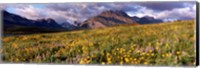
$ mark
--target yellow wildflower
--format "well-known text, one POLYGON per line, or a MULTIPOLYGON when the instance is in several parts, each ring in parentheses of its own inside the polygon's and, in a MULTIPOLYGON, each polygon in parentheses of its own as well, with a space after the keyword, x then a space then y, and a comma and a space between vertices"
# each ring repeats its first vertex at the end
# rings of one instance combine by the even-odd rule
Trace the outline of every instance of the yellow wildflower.
POLYGON ((18 47, 16 43, 14 43, 11 45, 15 48, 17 48, 18 47))
POLYGON ((144 60, 144 57, 140 57, 142 58, 138 58, 142 60, 143 58, 144 60))
POLYGON ((93 43, 89 42, 89 46, 93 46, 93 43))
POLYGON ((162 57, 165 57, 164 53, 163 55, 162 53, 162 57))
POLYGON ((127 51, 130 53, 131 53, 131 50, 127 51))
POLYGON ((82 60, 78 63, 80 64, 84 64, 84 61, 82 60))
POLYGON ((102 62, 102 65, 105 65, 105 62, 102 62))
POLYGON ((145 55, 147 53, 144 52, 140 55, 145 55))
POLYGON ((159 46, 161 44, 158 42, 156 42, 156 45, 159 46))
POLYGON ((129 62, 129 59, 127 58, 124 59, 126 60, 124 61, 129 62))
POLYGON ((15 61, 18 62, 19 60, 20 59, 16 58, 15 61))
POLYGON ((108 61, 107 64, 111 64, 111 61, 108 61))
POLYGON ((166 57, 168 57, 172 55, 170 53, 166 53, 166 57))
POLYGON ((121 61, 120 64, 121 66, 123 63, 123 61, 121 61))
POLYGON ((5 42, 9 41, 9 38, 5 38, 4 37, 3 42, 5 42))
POLYGON ((169 47, 169 44, 166 44, 166 47, 169 47))
POLYGON ((176 54, 179 55, 182 53, 179 51, 177 51, 176 54))
POLYGON ((109 61, 111 61, 111 58, 109 57, 106 59, 109 61))
POLYGON ((151 56, 154 56, 154 53, 152 53, 151 56))
POLYGON ((136 59, 138 58, 134 58, 134 61, 138 60, 136 59))
POLYGON ((140 50, 137 50, 137 53, 140 53, 140 50))
POLYGON ((27 40, 28 38, 24 36, 22 39, 23 40, 27 40))
POLYGON ((157 45, 155 49, 158 50, 159 48, 157 45))
POLYGON ((154 51, 150 50, 149 50, 150 53, 154 51))
POLYGON ((147 63, 149 62, 144 62, 145 65, 149 64, 147 63))

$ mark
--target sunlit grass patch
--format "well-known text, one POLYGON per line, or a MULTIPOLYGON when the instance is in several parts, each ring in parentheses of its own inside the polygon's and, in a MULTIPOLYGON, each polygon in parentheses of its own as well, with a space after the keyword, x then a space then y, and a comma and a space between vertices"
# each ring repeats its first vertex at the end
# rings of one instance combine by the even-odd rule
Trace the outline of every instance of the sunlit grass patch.
POLYGON ((52 63, 75 64, 101 64, 105 65, 109 64, 116 65, 170 65, 195 65, 195 54, 194 50, 195 50, 194 46, 195 41, 194 28, 194 21, 181 21, 177 22, 168 23, 154 24, 147 25, 129 26, 121 26, 105 28, 98 29, 86 30, 68 32, 54 33, 45 34, 23 35, 19 36, 3 37, 3 62, 22 62, 45 63, 52 63))

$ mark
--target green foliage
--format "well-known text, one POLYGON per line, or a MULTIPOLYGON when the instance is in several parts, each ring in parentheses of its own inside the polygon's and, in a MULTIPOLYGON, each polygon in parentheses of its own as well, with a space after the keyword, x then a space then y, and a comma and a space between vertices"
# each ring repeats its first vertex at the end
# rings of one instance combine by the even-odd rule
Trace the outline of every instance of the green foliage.
POLYGON ((120 26, 104 28, 88 30, 84 30, 68 32, 41 34, 26 35, 6 37, 3 38, 3 62, 21 62, 44 63, 52 63, 75 64, 111 64, 116 65, 120 64, 135 65, 195 65, 195 54, 194 50, 195 50, 194 46, 195 41, 194 28, 194 21, 181 21, 177 22, 168 23, 154 24, 147 25, 129 26, 120 26))

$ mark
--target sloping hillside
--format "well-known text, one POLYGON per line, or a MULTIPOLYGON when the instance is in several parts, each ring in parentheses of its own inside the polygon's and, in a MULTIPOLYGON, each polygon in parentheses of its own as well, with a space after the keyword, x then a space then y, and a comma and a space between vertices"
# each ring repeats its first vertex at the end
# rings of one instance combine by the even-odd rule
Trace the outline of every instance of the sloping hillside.
POLYGON ((45 19, 31 20, 21 16, 11 13, 8 12, 4 10, 2 10, 2 18, 3 16, 2 21, 3 33, 4 35, 11 34, 27 34, 40 33, 57 32, 64 31, 69 30, 62 27, 62 26, 57 23, 57 22, 50 18, 45 19))
POLYGON ((139 24, 130 17, 123 11, 115 10, 111 10, 109 11, 105 11, 98 15, 90 18, 83 22, 83 24, 81 24, 81 27, 84 28, 100 28, 105 27, 118 25, 123 24, 132 24, 137 25, 139 24))
POLYGON ((145 16, 140 18, 136 16, 134 16, 131 18, 137 22, 137 23, 142 24, 151 24, 163 22, 161 19, 156 19, 153 17, 149 16, 145 16))
POLYGON ((112 64, 117 65, 115 64, 148 65, 195 65, 195 54, 194 49, 195 51, 194 44, 195 39, 194 30, 194 21, 180 21, 167 23, 153 24, 145 25, 131 26, 123 25, 125 26, 120 26, 104 28, 88 30, 84 30, 68 32, 55 33, 43 34, 25 35, 19 36, 3 37, 3 61, 8 62, 23 62, 46 63, 52 63, 75 64, 112 64))

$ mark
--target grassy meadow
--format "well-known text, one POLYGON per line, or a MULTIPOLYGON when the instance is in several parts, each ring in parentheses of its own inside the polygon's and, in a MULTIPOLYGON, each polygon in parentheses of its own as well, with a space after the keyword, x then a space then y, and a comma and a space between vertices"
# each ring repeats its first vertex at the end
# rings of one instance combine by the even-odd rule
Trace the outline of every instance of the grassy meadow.
POLYGON ((9 63, 13 62, 16 63, 42 63, 65 64, 85 64, 118 65, 155 65, 160 66, 173 65, 171 66, 187 65, 191 66, 195 65, 195 53, 195 39, 194 26, 195 24, 193 20, 187 20, 183 21, 179 21, 166 23, 154 24, 143 25, 133 26, 127 26, 129 25, 111 27, 95 29, 87 30, 82 30, 66 32, 53 33, 35 34, 29 35, 11 36, 3 37, 2 40, 3 45, 2 48, 2 52, 3 56, 2 57, 4 62, 9 63))

